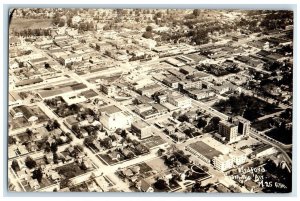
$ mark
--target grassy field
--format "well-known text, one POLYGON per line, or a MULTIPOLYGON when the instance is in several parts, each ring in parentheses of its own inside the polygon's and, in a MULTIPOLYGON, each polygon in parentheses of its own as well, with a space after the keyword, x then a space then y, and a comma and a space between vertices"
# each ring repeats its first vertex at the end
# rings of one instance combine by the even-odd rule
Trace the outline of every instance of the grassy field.
POLYGON ((53 20, 49 19, 30 19, 18 18, 14 18, 16 19, 12 19, 10 27, 10 29, 17 31, 20 31, 26 29, 39 29, 39 28, 43 29, 44 28, 48 28, 53 27, 52 23, 50 22, 53 20))

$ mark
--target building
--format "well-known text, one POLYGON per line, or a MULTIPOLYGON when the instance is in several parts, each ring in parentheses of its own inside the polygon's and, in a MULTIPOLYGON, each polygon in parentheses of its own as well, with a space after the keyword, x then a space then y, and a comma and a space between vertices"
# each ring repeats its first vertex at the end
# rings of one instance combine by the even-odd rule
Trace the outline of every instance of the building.
POLYGON ((252 153, 252 157, 258 158, 261 157, 268 156, 274 154, 278 152, 276 148, 270 145, 263 145, 259 147, 252 153))
POLYGON ((191 107, 191 99, 178 93, 171 93, 169 94, 168 94, 167 98, 168 102, 182 109, 188 108, 191 107))
POLYGON ((72 54, 70 55, 64 55, 60 56, 60 58, 59 59, 61 64, 65 66, 70 65, 74 64, 73 63, 82 61, 82 55, 76 54, 72 54))
POLYGON ((62 98, 67 104, 69 106, 73 104, 76 104, 86 101, 86 98, 84 96, 80 95, 68 95, 62 94, 61 96, 62 98))
POLYGON ((28 122, 34 122, 38 120, 38 118, 32 109, 28 107, 22 105, 17 107, 16 107, 11 110, 11 115, 14 117, 18 116, 22 116, 26 118, 28 122))
POLYGON ((154 190, 148 182, 143 179, 141 180, 140 181, 136 183, 136 186, 140 191, 145 192, 154 192, 154 190))
POLYGON ((164 78, 162 82, 169 87, 174 88, 178 88, 178 85, 180 80, 176 77, 171 75, 172 76, 169 76, 165 78, 164 78))
POLYGON ((142 139, 152 136, 152 132, 151 125, 146 122, 142 120, 138 120, 140 121, 133 122, 131 126, 132 131, 141 139, 142 139))
POLYGON ((132 120, 133 118, 131 114, 125 111, 122 111, 121 109, 114 105, 111 105, 100 109, 101 114, 100 119, 100 123, 102 123, 104 127, 105 127, 110 130, 114 130, 118 128, 125 129, 123 128, 127 128, 131 126, 132 120))
POLYGON ((246 136, 248 136, 250 131, 250 121, 240 116, 237 116, 232 119, 233 120, 228 121, 224 120, 219 122, 219 134, 223 137, 225 137, 225 140, 229 142, 230 143, 235 142, 246 136))
POLYGON ((109 95, 109 96, 114 94, 116 90, 116 87, 113 85, 108 85, 102 84, 101 87, 101 91, 108 95, 109 95))
POLYGON ((244 164, 246 161, 247 156, 246 155, 243 151, 237 150, 236 150, 232 152, 228 155, 233 159, 234 164, 238 166, 244 164))
POLYGON ((221 156, 214 157, 213 162, 214 167, 218 170, 223 172, 228 170, 232 168, 233 168, 233 159, 230 157, 226 155, 219 155, 221 156))
POLYGON ((192 98, 196 100, 199 100, 215 96, 215 92, 213 90, 209 89, 189 89, 188 91, 188 95, 192 98))
POLYGON ((225 140, 229 142, 233 142, 237 140, 236 139, 238 134, 238 126, 232 123, 225 120, 219 122, 219 134, 224 137, 225 137, 225 140))
POLYGON ((144 95, 150 97, 156 92, 161 90, 162 87, 158 84, 157 83, 153 84, 150 85, 146 86, 145 86, 141 88, 137 89, 137 91, 140 95, 144 95))
POLYGON ((147 48, 151 50, 154 48, 155 48, 155 47, 157 43, 155 40, 143 38, 144 37, 139 37, 141 38, 133 39, 133 43, 135 43, 143 47, 147 48))
POLYGON ((193 154, 203 161, 209 164, 211 164, 214 158, 215 157, 220 155, 223 154, 212 147, 205 143, 201 141, 199 141, 194 143, 193 143, 189 145, 186 149, 193 154))
POLYGON ((238 125, 238 132, 240 135, 247 136, 249 135, 250 127, 250 121, 246 119, 241 116, 236 116, 233 121, 238 125))
POLYGON ((18 94, 18 93, 13 92, 9 92, 9 106, 15 106, 22 105, 23 102, 22 99, 18 94))
POLYGON ((179 83, 178 87, 180 90, 187 91, 187 89, 192 89, 190 88, 197 89, 202 89, 202 81, 200 80, 196 81, 187 81, 179 83))

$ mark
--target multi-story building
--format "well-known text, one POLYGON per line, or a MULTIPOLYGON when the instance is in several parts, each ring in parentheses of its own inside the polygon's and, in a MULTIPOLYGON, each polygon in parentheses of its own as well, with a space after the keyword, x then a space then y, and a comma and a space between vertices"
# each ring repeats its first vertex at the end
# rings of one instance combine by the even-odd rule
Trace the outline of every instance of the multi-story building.
POLYGON ((239 140, 244 137, 249 135, 250 125, 250 121, 240 116, 236 116, 238 117, 234 117, 232 120, 228 121, 220 121, 219 126, 219 134, 224 137, 225 137, 225 140, 231 143, 239 140))
POLYGON ((214 167, 218 170, 221 171, 225 171, 230 169, 233 168, 233 159, 230 157, 226 155, 221 155, 217 157, 214 157, 213 162, 214 167))
POLYGON ((247 136, 249 135, 250 125, 250 121, 240 116, 236 116, 233 121, 238 125, 238 132, 240 135, 247 136))
POLYGON ((244 152, 239 150, 236 150, 234 151, 229 154, 231 158, 232 158, 235 165, 241 165, 245 163, 246 162, 246 158, 247 158, 245 153, 244 152))
POLYGON ((185 90, 193 88, 196 89, 202 89, 202 81, 200 80, 196 81, 187 81, 179 83, 178 88, 183 91, 187 91, 185 90))
POLYGON ((191 107, 191 99, 187 97, 177 93, 173 93, 169 94, 167 98, 168 102, 182 109, 188 108, 191 107))
POLYGON ((121 109, 114 105, 111 105, 100 109, 101 114, 100 119, 100 123, 102 123, 104 127, 105 127, 110 130, 114 130, 118 128, 125 129, 123 128, 127 128, 131 126, 132 120, 133 118, 131 114, 125 111, 122 111, 121 109))
POLYGON ((108 95, 111 95, 115 93, 116 89, 117 88, 113 85, 109 85, 103 84, 101 86, 101 91, 108 95))
POLYGON ((78 62, 82 61, 82 55, 77 54, 74 54, 70 55, 62 55, 59 59, 62 65, 66 66, 76 62, 78 62))
POLYGON ((232 142, 235 141, 238 134, 238 126, 230 122, 224 120, 219 122, 219 134, 224 137, 225 137, 226 141, 232 142))
POLYGON ((133 122, 131 126, 132 131, 137 134, 137 136, 141 139, 142 139, 152 136, 152 134, 151 125, 146 122, 142 120, 138 120, 140 121, 133 122))

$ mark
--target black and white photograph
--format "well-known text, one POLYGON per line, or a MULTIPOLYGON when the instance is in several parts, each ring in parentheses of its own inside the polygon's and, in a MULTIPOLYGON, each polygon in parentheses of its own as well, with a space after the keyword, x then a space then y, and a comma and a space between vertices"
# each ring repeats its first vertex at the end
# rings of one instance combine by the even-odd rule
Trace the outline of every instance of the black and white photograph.
POLYGON ((168 193, 172 194, 181 193, 191 194, 200 193, 251 193, 292 193, 293 160, 293 87, 294 11, 285 9, 233 9, 127 8, 64 8, 57 7, 46 8, 14 7, 9 9, 8 28, 8 93, 7 142, 7 186, 9 192, 95 192, 168 193))

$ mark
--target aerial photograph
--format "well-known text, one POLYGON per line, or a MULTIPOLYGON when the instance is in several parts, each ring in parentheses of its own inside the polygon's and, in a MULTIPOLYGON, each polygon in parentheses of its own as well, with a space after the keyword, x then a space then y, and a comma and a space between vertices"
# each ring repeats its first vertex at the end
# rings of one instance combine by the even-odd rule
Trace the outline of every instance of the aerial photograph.
POLYGON ((135 9, 65 8, 14 8, 9 10, 8 66, 8 105, 7 162, 7 184, 9 192, 113 192, 218 193, 292 193, 293 122, 293 51, 294 13, 290 10, 225 10, 203 9, 153 9, 147 8, 135 9))

